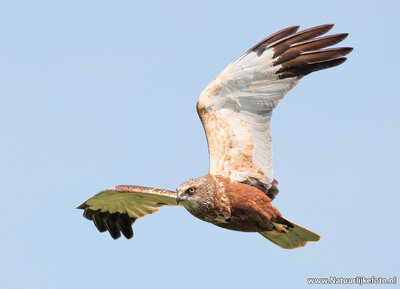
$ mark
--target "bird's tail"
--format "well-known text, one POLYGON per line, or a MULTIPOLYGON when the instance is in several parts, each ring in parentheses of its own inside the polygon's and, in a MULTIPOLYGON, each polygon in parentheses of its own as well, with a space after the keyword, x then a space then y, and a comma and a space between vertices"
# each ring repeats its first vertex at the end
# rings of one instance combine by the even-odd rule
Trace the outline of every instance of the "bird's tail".
POLYGON ((312 241, 314 242, 320 240, 320 236, 294 223, 283 218, 280 219, 284 219, 279 221, 279 223, 273 223, 275 229, 271 231, 260 232, 261 235, 282 248, 287 249, 292 249, 305 246, 307 242, 312 241))

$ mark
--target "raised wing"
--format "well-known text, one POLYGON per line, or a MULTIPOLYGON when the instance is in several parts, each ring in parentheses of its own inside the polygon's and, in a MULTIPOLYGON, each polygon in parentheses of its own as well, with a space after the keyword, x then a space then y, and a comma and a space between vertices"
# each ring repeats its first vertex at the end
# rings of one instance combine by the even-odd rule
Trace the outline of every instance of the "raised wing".
POLYGON ((121 185, 105 190, 97 194, 82 204, 78 208, 84 210, 83 216, 88 219, 93 221, 96 227, 100 232, 104 232, 108 230, 112 238, 116 239, 120 237, 122 232, 125 237, 129 239, 133 237, 132 224, 138 219, 142 217, 159 211, 159 207, 166 206, 178 206, 176 199, 176 192, 167 190, 136 186, 121 185))
POLYGON ((228 177, 233 181, 244 182, 258 187, 266 192, 273 186, 272 151, 272 141, 270 135, 270 122, 272 111, 288 91, 297 84, 300 79, 311 72, 336 66, 347 60, 343 56, 351 52, 352 48, 339 48, 321 49, 335 44, 346 38, 348 34, 339 34, 316 38, 326 33, 332 28, 334 24, 326 24, 298 32, 299 25, 284 29, 268 37, 257 44, 228 66, 211 82, 201 94, 197 106, 197 110, 203 124, 207 136, 210 158, 210 174, 228 177))

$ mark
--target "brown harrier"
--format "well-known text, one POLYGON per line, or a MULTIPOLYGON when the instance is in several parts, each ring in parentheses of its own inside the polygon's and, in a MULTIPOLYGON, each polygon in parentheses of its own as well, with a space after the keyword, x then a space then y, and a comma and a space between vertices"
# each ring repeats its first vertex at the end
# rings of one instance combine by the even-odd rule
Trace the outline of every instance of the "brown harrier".
POLYGON ((85 210, 83 216, 92 221, 100 232, 108 230, 114 240, 119 238, 122 232, 127 239, 133 237, 132 224, 141 217, 157 212, 159 207, 166 205, 173 206, 181 205, 197 218, 227 229, 250 232, 256 232, 283 248, 290 249, 303 246, 309 241, 318 241, 320 236, 282 217, 280 213, 271 203, 278 192, 278 182, 273 178, 272 159, 272 141, 270 135, 270 121, 273 110, 288 91, 296 85, 302 77, 312 72, 336 66, 344 62, 345 56, 353 50, 347 47, 323 49, 344 40, 348 34, 337 34, 320 37, 332 28, 334 24, 327 24, 297 32, 299 25, 284 29, 268 37, 257 44, 223 70, 206 88, 201 94, 197 104, 197 110, 205 130, 208 144, 210 160, 209 173, 205 176, 189 180, 180 185, 176 192, 167 190, 127 185, 113 187, 97 194, 78 207, 85 210))

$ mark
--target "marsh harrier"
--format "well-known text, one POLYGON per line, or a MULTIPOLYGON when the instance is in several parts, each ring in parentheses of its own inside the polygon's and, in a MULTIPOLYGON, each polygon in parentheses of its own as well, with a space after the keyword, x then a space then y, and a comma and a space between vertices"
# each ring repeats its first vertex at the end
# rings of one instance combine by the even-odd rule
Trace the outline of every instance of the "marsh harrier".
POLYGON ((270 123, 273 110, 288 91, 296 85, 302 77, 312 72, 340 65, 347 59, 343 57, 352 51, 350 47, 327 48, 345 39, 348 35, 343 33, 326 36, 322 36, 332 28, 334 24, 327 24, 297 32, 300 26, 293 26, 282 30, 264 39, 246 52, 222 71, 202 92, 197 103, 197 111, 203 124, 207 139, 209 152, 209 171, 207 175, 189 180, 180 185, 176 191, 128 185, 117 186, 103 191, 94 196, 77 208, 84 209, 84 217, 92 221, 100 232, 108 231, 115 240, 122 234, 127 238, 133 237, 132 225, 137 219, 156 212, 163 206, 183 206, 193 215, 200 219, 226 229, 249 232, 257 232, 282 248, 289 249, 303 246, 309 241, 318 241, 320 236, 282 217, 280 213, 271 203, 278 193, 278 182, 273 178, 272 157, 272 141, 270 135, 270 123))

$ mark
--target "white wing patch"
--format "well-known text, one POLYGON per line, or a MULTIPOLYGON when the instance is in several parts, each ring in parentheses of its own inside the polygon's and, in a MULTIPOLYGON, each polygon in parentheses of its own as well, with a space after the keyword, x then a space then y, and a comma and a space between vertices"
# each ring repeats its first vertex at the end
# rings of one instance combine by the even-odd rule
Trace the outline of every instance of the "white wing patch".
POLYGON ((250 179, 260 180, 268 190, 273 180, 272 159, 272 141, 270 135, 270 122, 272 111, 290 88, 294 86, 297 82, 295 77, 283 79, 278 79, 277 72, 281 65, 273 66, 273 50, 272 47, 259 56, 254 52, 248 52, 230 65, 216 77, 202 93, 198 103, 198 110, 206 131, 209 146, 210 160, 210 173, 229 177, 235 181, 242 181, 250 179))

